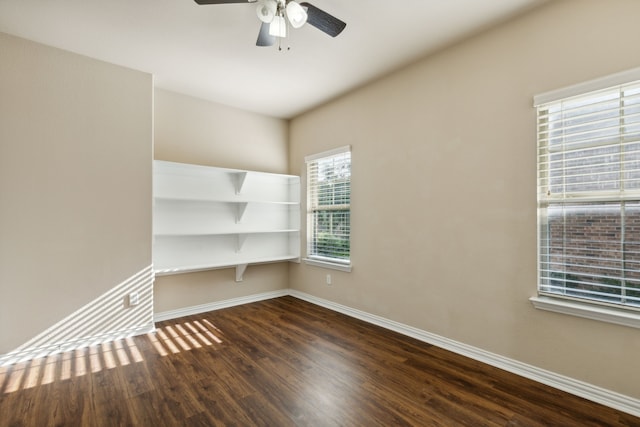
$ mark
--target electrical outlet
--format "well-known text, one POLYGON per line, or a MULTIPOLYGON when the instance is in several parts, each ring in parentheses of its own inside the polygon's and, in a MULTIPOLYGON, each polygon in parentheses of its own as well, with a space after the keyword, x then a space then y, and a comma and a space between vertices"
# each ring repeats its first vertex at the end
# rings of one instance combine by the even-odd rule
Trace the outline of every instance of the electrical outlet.
POLYGON ((328 285, 332 285, 332 278, 330 274, 327 274, 326 277, 326 284, 328 285))
POLYGON ((129 294, 129 304, 130 306, 134 306, 139 304, 139 293, 137 292, 133 292, 129 294))

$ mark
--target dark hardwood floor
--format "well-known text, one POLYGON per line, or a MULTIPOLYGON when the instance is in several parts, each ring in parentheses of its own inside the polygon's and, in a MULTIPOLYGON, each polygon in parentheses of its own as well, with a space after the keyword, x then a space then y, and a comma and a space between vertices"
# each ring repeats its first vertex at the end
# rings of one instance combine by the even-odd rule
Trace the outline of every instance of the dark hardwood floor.
POLYGON ((0 426, 255 426, 561 426, 640 426, 640 419, 590 402, 452 353, 291 297, 284 297, 159 323, 157 333, 114 342, 12 366, 0 368, 0 426))

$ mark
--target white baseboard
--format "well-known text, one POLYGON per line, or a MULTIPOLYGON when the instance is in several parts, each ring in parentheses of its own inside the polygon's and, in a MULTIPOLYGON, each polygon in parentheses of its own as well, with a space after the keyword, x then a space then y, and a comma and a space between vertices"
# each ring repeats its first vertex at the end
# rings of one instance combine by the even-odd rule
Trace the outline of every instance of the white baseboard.
POLYGON ((230 299, 221 301, 204 304, 156 313, 154 315, 154 321, 158 322, 188 316, 235 306, 271 299, 289 295, 289 289, 282 289, 284 290, 279 290, 230 299))
POLYGON ((487 364, 586 399, 621 411, 635 416, 640 417, 640 400, 584 382, 530 365, 428 332, 375 315, 371 314, 291 289, 289 295, 332 310, 399 333, 487 364))

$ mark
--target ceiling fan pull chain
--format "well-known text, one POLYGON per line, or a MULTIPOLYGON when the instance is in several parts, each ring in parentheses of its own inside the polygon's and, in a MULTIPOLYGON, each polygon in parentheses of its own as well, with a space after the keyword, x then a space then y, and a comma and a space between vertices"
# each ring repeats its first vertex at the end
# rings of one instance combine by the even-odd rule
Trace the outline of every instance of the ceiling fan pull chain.
MULTIPOLYGON (((287 30, 287 34, 292 34, 289 32, 291 26, 290 19, 286 19, 285 22, 286 22, 287 30)), ((290 51, 291 49, 289 42, 290 38, 288 37, 286 38, 287 44, 287 51, 290 51)), ((288 3, 288 1, 284 3, 288 3)))

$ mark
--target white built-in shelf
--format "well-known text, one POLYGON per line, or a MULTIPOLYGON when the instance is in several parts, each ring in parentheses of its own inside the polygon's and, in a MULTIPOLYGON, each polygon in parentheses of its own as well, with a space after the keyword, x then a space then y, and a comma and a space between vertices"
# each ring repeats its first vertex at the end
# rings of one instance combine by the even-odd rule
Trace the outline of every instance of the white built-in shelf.
POLYGON ((300 260, 300 179, 296 176, 218 168, 161 161, 154 161, 154 205, 153 222, 154 244, 154 268, 157 275, 180 273, 230 267, 236 267, 236 280, 240 281, 248 264, 300 260))

